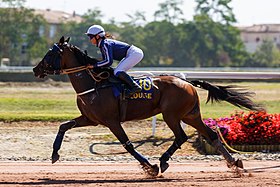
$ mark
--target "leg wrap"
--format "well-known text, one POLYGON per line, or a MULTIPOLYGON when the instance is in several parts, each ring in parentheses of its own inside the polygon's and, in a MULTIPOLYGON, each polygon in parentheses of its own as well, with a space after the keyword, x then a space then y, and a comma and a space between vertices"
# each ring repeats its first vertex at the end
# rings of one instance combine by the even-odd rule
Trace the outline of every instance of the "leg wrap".
POLYGON ((181 149, 181 147, 180 147, 187 139, 187 138, 183 140, 182 139, 178 140, 175 139, 175 141, 173 143, 165 153, 161 156, 159 160, 162 161, 168 161, 174 153, 178 148, 181 149))
POLYGON ((65 132, 63 132, 59 131, 57 135, 53 144, 53 148, 54 152, 57 152, 61 147, 62 142, 65 132))
POLYGON ((136 159, 141 163, 146 163, 150 165, 150 164, 147 159, 135 150, 131 142, 129 141, 127 141, 124 145, 123 143, 123 147, 136 159))
POLYGON ((72 120, 65 122, 61 124, 59 128, 59 132, 58 132, 55 140, 53 144, 53 150, 54 152, 58 152, 58 151, 61 147, 62 141, 64 137, 65 132, 70 129, 74 127, 76 124, 75 120, 72 120))
POLYGON ((64 132, 65 132, 70 129, 72 128, 76 125, 76 121, 75 120, 72 120, 65 122, 60 125, 59 130, 59 131, 64 132))
POLYGON ((223 155, 223 156, 227 162, 232 164, 233 162, 234 164, 235 160, 230 154, 228 151, 223 145, 220 141, 221 140, 217 139, 213 141, 212 144, 212 145, 216 150, 219 154, 223 155))
POLYGON ((175 140, 173 143, 168 149, 160 158, 159 161, 160 159, 160 168, 162 173, 166 171, 168 169, 169 165, 167 162, 178 148, 180 148, 180 146, 189 138, 185 135, 185 136, 182 137, 184 138, 176 139, 175 140))
POLYGON ((130 141, 128 141, 124 144, 122 144, 125 149, 131 154, 134 154, 135 152, 135 151, 134 147, 130 141))

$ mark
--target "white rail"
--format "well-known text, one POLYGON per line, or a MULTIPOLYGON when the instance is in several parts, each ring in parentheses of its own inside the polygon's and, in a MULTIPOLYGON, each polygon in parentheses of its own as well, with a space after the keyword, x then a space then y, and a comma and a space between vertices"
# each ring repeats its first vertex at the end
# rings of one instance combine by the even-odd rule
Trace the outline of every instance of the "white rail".
POLYGON ((131 71, 128 73, 134 76, 142 76, 140 75, 147 76, 152 76, 163 75, 165 74, 178 76, 183 78, 196 79, 212 79, 223 80, 223 79, 238 80, 280 80, 280 73, 279 71, 273 72, 217 72, 197 71, 190 72, 170 71, 131 71))

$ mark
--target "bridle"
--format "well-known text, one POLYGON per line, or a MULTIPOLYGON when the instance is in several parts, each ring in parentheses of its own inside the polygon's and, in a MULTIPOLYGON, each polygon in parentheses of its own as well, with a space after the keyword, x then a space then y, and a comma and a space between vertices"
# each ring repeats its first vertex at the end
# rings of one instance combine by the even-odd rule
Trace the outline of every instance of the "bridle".
MULTIPOLYGON (((70 68, 64 68, 63 70, 61 63, 61 59, 63 51, 63 50, 58 44, 54 44, 53 48, 49 50, 51 50, 51 52, 56 53, 53 60, 54 64, 53 66, 54 70, 54 74, 69 74, 76 73, 81 71, 86 70, 91 77, 97 82, 99 82, 105 79, 109 78, 110 74, 108 71, 104 71, 99 73, 96 73, 90 70, 94 68, 93 67, 92 65, 81 65, 76 67, 70 68)), ((68 43, 65 43, 61 46, 63 47, 68 46, 68 43)), ((47 62, 48 64, 52 62, 47 62)))

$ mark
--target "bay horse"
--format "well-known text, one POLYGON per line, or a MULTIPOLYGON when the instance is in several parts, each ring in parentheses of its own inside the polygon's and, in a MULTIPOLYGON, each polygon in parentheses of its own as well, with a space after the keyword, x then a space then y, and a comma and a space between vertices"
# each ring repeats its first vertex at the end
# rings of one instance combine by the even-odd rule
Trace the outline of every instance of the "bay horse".
POLYGON ((57 74, 68 74, 71 83, 77 95, 77 105, 81 113, 81 116, 60 124, 59 130, 53 144, 52 163, 55 163, 60 157, 58 153, 62 143, 65 132, 72 128, 88 126, 95 126, 99 124, 106 126, 117 138, 123 146, 140 164, 145 172, 152 176, 157 176, 160 169, 162 174, 169 166, 168 161, 174 153, 188 138, 180 124, 181 119, 185 123, 193 127, 224 157, 227 162, 228 167, 243 168, 243 164, 241 160, 233 158, 220 141, 216 132, 204 124, 201 115, 199 98, 195 86, 209 91, 207 101, 226 101, 236 106, 253 110, 263 110, 260 106, 254 103, 250 98, 250 92, 233 88, 229 86, 219 86, 211 84, 205 81, 197 80, 190 81, 173 76, 157 76, 151 77, 152 83, 152 98, 148 99, 134 99, 126 98, 122 99, 118 96, 114 95, 112 86, 108 85, 108 77, 113 75, 107 72, 106 76, 88 64, 98 63, 97 59, 90 57, 76 46, 69 44, 70 38, 61 37, 58 43, 55 43, 40 62, 33 68, 34 75, 39 78, 43 78, 48 75, 57 74), (161 113, 165 122, 174 134, 175 138, 173 143, 168 149, 159 159, 160 163, 160 167, 156 164, 152 165, 146 158, 135 150, 126 133, 121 125, 122 122, 148 118, 161 113), (123 108, 119 106, 122 102, 126 103, 123 108))

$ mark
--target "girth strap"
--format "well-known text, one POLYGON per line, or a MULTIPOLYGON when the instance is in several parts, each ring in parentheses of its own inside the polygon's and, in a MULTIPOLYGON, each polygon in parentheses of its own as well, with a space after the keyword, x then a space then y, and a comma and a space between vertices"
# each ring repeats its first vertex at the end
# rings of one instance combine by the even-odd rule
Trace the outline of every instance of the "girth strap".
MULTIPOLYGON (((119 101, 119 111, 120 115, 119 113, 120 119, 121 121, 125 121, 126 117, 127 109, 127 105, 128 101, 125 97, 125 95, 124 91, 120 94, 119 101)), ((123 88, 122 90, 124 90, 123 88)))

